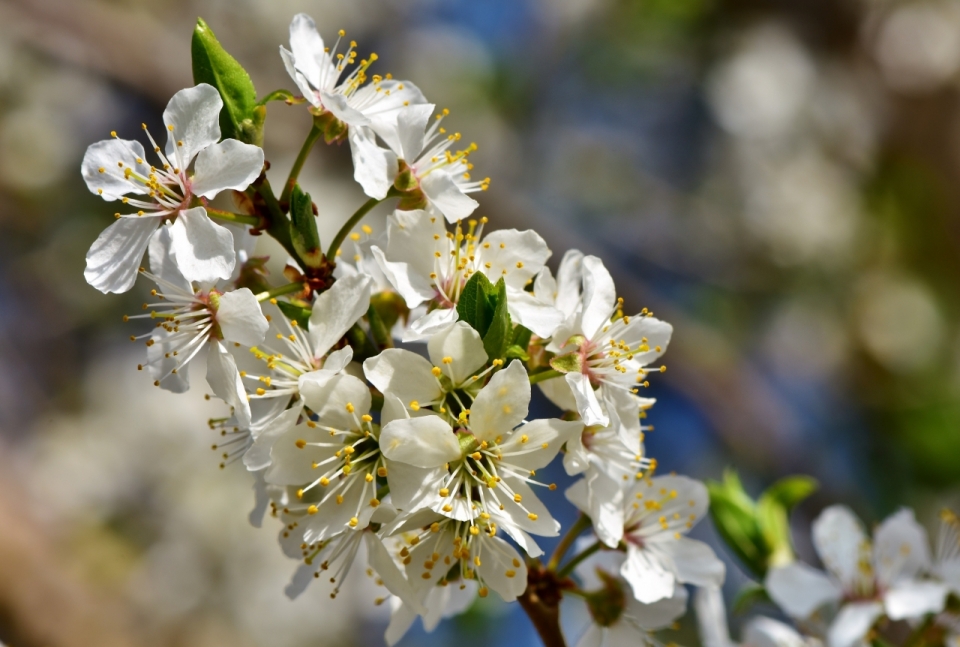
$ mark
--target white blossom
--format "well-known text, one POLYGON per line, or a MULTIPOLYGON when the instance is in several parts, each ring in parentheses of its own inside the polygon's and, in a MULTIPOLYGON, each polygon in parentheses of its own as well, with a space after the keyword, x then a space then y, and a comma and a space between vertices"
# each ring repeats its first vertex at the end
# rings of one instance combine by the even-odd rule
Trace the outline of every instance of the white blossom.
POLYGON ((613 426, 629 448, 639 447, 641 428, 638 418, 645 402, 636 395, 639 386, 646 384, 648 373, 652 371, 648 366, 665 352, 672 333, 672 326, 643 312, 633 317, 622 315, 612 279, 600 259, 587 255, 583 260, 583 291, 580 308, 555 331, 548 350, 562 354, 551 364, 565 371, 564 380, 567 390, 559 379, 542 383, 546 395, 563 408, 573 402, 586 425, 613 426))
POLYGON ((771 569, 766 576, 765 586, 772 599, 791 617, 804 620, 825 605, 836 605, 838 610, 828 629, 827 640, 830 647, 849 647, 859 644, 876 621, 885 615, 893 620, 915 619, 942 610, 947 592, 946 586, 938 582, 920 579, 921 574, 930 569, 930 557, 926 532, 916 521, 912 511, 903 509, 887 518, 875 531, 872 545, 858 519, 846 506, 834 505, 824 510, 813 524, 813 544, 827 570, 827 574, 799 562, 771 569))
POLYGON ((535 479, 536 471, 550 463, 568 438, 582 429, 582 423, 548 419, 524 422, 530 401, 530 384, 523 364, 515 361, 496 373, 478 393, 469 408, 460 410, 454 427, 442 416, 398 417, 385 424, 380 436, 381 450, 388 459, 405 465, 406 469, 391 468, 388 479, 397 508, 408 511, 429 508, 446 517, 478 527, 483 524, 501 528, 533 557, 541 553, 527 533, 555 537, 560 527, 530 486, 547 486, 535 479))
MULTIPOLYGON (((616 547, 622 540, 626 545, 626 556, 619 574, 631 585, 636 600, 648 604, 669 597, 678 583, 687 583, 699 586, 717 586, 723 582, 725 568, 707 544, 684 536, 704 516, 709 503, 709 497, 702 483, 685 477, 669 475, 642 479, 623 495, 618 533, 615 512, 607 510, 612 519, 601 526, 595 523, 600 539, 610 547, 616 547)), ((581 479, 567 490, 567 498, 582 511, 589 514, 587 483, 581 479)))
POLYGON ((701 641, 704 647, 734 647, 738 645, 753 647, 819 647, 821 643, 818 639, 805 637, 789 625, 771 618, 761 616, 753 617, 742 628, 742 641, 737 643, 731 639, 728 628, 725 607, 721 590, 716 587, 703 587, 697 589, 694 598, 694 604, 701 641))
POLYGON ((124 292, 132 288, 144 252, 154 232, 165 221, 171 221, 170 232, 176 262, 182 274, 190 281, 209 282, 229 278, 235 266, 236 256, 230 231, 208 219, 204 206, 194 206, 197 198, 211 199, 225 189, 243 190, 259 175, 263 166, 263 153, 260 148, 231 139, 220 142, 219 116, 223 103, 217 90, 206 83, 176 92, 162 115, 169 136, 163 152, 143 125, 160 163, 159 167, 149 165, 140 142, 115 138, 95 143, 88 148, 82 163, 82 173, 89 189, 108 201, 120 200, 124 205, 138 209, 133 214, 116 213, 117 220, 98 237, 87 254, 85 276, 87 282, 102 292, 124 292))
POLYGON ((230 405, 240 426, 251 424, 251 414, 236 363, 224 343, 252 346, 263 340, 268 324, 254 295, 246 288, 230 291, 222 286, 206 284, 196 288, 183 276, 173 258, 174 248, 170 226, 164 226, 153 234, 149 247, 151 272, 142 272, 158 286, 151 293, 157 301, 143 304, 147 313, 130 316, 124 319, 148 319, 157 321, 154 331, 130 339, 147 338, 147 362, 139 367, 146 368, 154 379, 154 384, 176 393, 187 391, 189 387, 186 365, 202 351, 207 351, 207 380, 216 395, 230 405))
POLYGON ((550 308, 546 314, 540 305, 532 306, 518 297, 526 285, 544 266, 551 253, 542 238, 533 231, 499 230, 483 236, 483 229, 486 219, 470 220, 465 231, 459 223, 454 232, 448 232, 442 219, 426 211, 419 210, 407 212, 397 210, 387 220, 388 241, 386 251, 374 246, 371 250, 387 278, 406 301, 410 309, 426 303, 429 311, 425 316, 411 322, 405 341, 426 338, 458 320, 456 307, 467 280, 476 272, 482 272, 494 284, 502 277, 506 287, 508 308, 515 321, 538 334, 545 333, 556 326, 561 317, 560 312, 550 308))
POLYGON ((301 13, 295 16, 290 25, 290 50, 280 46, 280 53, 287 71, 305 97, 317 111, 329 113, 352 129, 368 127, 377 132, 386 132, 393 127, 396 113, 406 106, 425 103, 425 98, 417 87, 408 81, 399 81, 374 75, 368 85, 367 69, 379 58, 373 53, 344 76, 345 69, 356 61, 356 43, 351 40, 344 52, 338 51, 345 33, 341 30, 333 46, 327 49, 314 21, 309 15, 301 13))
POLYGON ((406 107, 396 113, 393 128, 376 131, 390 149, 382 149, 371 132, 356 131, 351 137, 351 142, 356 180, 372 198, 383 199, 392 186, 404 196, 401 208, 408 209, 422 208, 443 215, 451 224, 470 216, 479 204, 467 194, 487 190, 491 179, 474 180, 470 172, 474 166, 469 161, 469 155, 477 149, 475 142, 456 152, 449 151, 461 138, 460 133, 447 134, 441 123, 450 111, 444 110, 430 123, 435 106, 430 103, 406 107))
MULTIPOLYGON (((591 619, 574 644, 578 647, 635 647, 639 645, 658 646, 662 644, 653 636, 653 632, 668 627, 685 612, 688 595, 684 586, 676 585, 668 595, 652 603, 642 603, 630 595, 629 586, 617 573, 621 570, 624 559, 622 552, 602 551, 591 556, 578 565, 575 571, 583 589, 588 591, 587 601, 591 619)), ((578 551, 586 547, 587 542, 582 539, 575 544, 578 551)))

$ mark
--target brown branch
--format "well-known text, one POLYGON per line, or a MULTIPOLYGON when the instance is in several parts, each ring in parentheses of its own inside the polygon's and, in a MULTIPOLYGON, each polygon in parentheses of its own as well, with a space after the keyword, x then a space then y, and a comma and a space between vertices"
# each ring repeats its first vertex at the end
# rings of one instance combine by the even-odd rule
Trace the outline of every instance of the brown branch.
POLYGON ((566 647, 566 643, 560 627, 559 612, 559 604, 562 597, 562 590, 572 585, 572 581, 558 578, 555 573, 542 567, 539 562, 528 565, 528 587, 517 600, 530 619, 541 638, 545 647, 566 647))

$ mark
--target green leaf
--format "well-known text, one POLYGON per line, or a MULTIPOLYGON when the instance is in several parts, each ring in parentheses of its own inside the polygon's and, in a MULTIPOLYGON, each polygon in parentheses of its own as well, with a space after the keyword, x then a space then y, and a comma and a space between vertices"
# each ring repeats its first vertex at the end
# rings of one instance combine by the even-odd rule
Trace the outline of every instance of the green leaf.
POLYGON ((525 362, 529 361, 530 358, 524 347, 514 344, 507 348, 504 354, 504 359, 519 359, 525 362))
POLYGON ((457 309, 459 320, 466 322, 480 334, 481 338, 485 336, 493 319, 496 308, 496 303, 489 295, 496 292, 496 288, 490 282, 485 275, 480 272, 475 272, 464 286, 458 302, 457 309))
POLYGON ((310 308, 305 307, 286 301, 277 300, 276 304, 284 315, 289 319, 296 321, 298 326, 306 330, 309 330, 309 322, 312 311, 310 308))
POLYGON ((796 475, 783 478, 771 485, 764 493, 761 498, 768 497, 779 501, 788 511, 815 492, 819 486, 818 481, 812 477, 801 475, 796 475))
POLYGON ((749 583, 740 590, 733 601, 732 610, 734 614, 742 614, 749 610, 754 604, 768 603, 772 602, 764 587, 755 583, 749 583))
POLYGON ((508 309, 506 290, 504 279, 500 278, 496 286, 496 303, 490 324, 486 332, 483 336, 483 345, 490 360, 502 358, 513 337, 512 324, 508 309))
POLYGON ((321 266, 324 260, 311 198, 309 194, 303 192, 298 185, 295 185, 291 194, 290 210, 291 220, 290 225, 291 239, 295 249, 307 266, 317 268, 321 266))
POLYGON ((527 328, 519 324, 515 326, 513 337, 511 344, 521 347, 526 352, 529 346, 532 332, 527 328))
POLYGON ((244 69, 221 45, 213 32, 203 19, 198 19, 193 35, 191 48, 194 83, 207 83, 218 89, 224 104, 220 117, 222 138, 235 138, 245 142, 259 145, 262 141, 262 116, 258 117, 254 112, 257 101, 255 88, 249 75, 244 69))
POLYGON ((766 571, 766 556, 764 540, 756 518, 756 507, 753 501, 745 492, 735 471, 726 470, 722 482, 711 481, 706 483, 710 496, 710 514, 719 533, 727 545, 754 574, 761 578, 766 571))
POLYGON ((367 316, 370 327, 371 334, 375 343, 381 348, 389 348, 393 346, 393 340, 389 329, 381 318, 375 306, 371 303, 368 309, 367 316))
POLYGON ((761 495, 757 502, 757 522, 762 534, 768 554, 767 568, 789 564, 795 559, 790 535, 789 518, 790 509, 814 492, 818 486, 817 480, 804 476, 791 476, 776 482, 761 495))

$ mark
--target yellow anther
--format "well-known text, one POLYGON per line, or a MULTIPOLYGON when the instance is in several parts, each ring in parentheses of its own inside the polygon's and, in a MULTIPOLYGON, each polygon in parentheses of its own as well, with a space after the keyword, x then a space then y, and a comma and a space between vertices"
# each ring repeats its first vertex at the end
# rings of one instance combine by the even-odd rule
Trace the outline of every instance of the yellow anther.
POLYGON ((527 515, 530 520, 535 521, 539 518, 538 517, 535 513, 530 513, 527 515))
POLYGON ((313 515, 317 513, 319 508, 315 505, 310 505, 307 510, 308 515, 313 515))
POLYGON ((431 370, 432 374, 436 377, 438 377, 442 374, 442 370, 438 367, 434 366, 431 370))
POLYGON ((301 439, 297 439, 295 444, 299 449, 303 449, 307 444, 306 440, 301 439))
POLYGON ((352 517, 349 521, 349 525, 354 528, 358 525, 359 521, 357 517, 352 517))
POLYGON ((419 402, 416 400, 412 400, 409 405, 409 408, 414 411, 419 411, 420 407, 419 402))
POLYGON ((520 503, 522 500, 522 496, 518 493, 519 494, 515 494, 513 498, 516 503, 520 503))

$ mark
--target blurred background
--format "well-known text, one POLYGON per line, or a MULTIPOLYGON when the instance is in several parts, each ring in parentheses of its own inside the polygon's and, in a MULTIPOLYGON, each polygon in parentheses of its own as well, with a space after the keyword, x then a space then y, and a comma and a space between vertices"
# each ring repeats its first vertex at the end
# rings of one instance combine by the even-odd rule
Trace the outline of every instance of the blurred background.
MULTIPOLYGON (((665 374, 655 379, 648 449, 663 467, 706 480, 735 465, 753 494, 780 476, 807 472, 821 481, 821 491, 794 514, 799 554, 814 560, 805 532, 823 506, 846 501, 871 525, 901 505, 912 505, 930 529, 939 507, 960 501, 960 81, 960 2, 953 0, 48 0, 0 0, 0 641, 19 647, 380 645, 388 610, 373 605, 375 587, 358 584, 334 603, 311 593, 292 603, 281 592, 294 566, 278 551, 274 525, 250 528, 251 480, 238 464, 221 472, 205 421, 223 408, 204 399, 202 372, 188 396, 159 392, 136 368, 143 347, 131 345, 120 315, 140 307, 143 286, 122 297, 100 295, 83 281, 84 254, 114 210, 86 191, 78 169, 85 147, 112 131, 138 138, 140 121, 156 126, 168 97, 191 82, 189 46, 193 23, 201 15, 251 74, 259 93, 292 87, 277 53, 293 13, 308 11, 328 38, 340 27, 380 58, 374 71, 411 80, 451 116, 445 125, 479 144, 475 175, 493 178, 478 212, 498 227, 536 228, 559 257, 570 246, 603 256, 631 313, 646 306, 676 327, 665 374)), ((525 616, 490 599, 428 636, 417 626, 402 644, 536 644, 525 616)), ((317 146, 301 179, 318 203, 326 240, 364 198, 351 179, 349 148, 317 146)), ((310 125, 304 107, 272 103, 266 124, 266 153, 280 179, 288 170, 310 125)), ((552 503, 565 523, 575 516, 558 492, 552 503)), ((734 594, 745 578, 731 561, 728 594, 734 594)), ((697 536, 717 541, 706 521, 697 536)))

